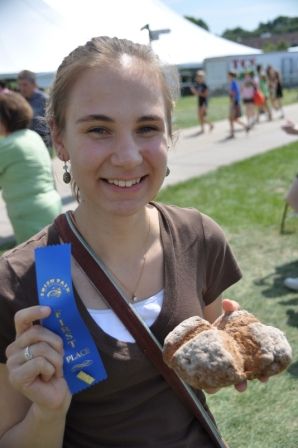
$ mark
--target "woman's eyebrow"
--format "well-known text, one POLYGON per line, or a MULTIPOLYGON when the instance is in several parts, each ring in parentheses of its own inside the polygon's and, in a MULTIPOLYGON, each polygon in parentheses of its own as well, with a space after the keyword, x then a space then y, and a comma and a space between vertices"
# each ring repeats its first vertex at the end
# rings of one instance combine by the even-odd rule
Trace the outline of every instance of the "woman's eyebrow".
POLYGON ((140 117, 139 117, 137 121, 137 122, 148 121, 163 121, 163 118, 161 116, 157 115, 145 115, 140 117))
POLYGON ((88 114, 90 115, 83 116, 77 119, 76 122, 77 123, 87 122, 92 121, 101 121, 108 122, 110 123, 115 121, 111 118, 105 115, 101 114, 88 114))
MULTIPOLYGON (((116 121, 110 117, 103 114, 88 114, 77 119, 75 123, 80 123, 92 121, 101 121, 110 123, 114 123, 116 121)), ((158 115, 146 115, 139 117, 136 122, 153 121, 163 121, 162 117, 158 115)))

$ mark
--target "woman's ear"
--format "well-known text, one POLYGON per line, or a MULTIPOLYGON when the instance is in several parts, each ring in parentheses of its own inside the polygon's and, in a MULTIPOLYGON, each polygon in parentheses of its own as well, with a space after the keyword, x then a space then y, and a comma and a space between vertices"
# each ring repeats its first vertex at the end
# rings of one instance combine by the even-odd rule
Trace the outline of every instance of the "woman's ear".
POLYGON ((54 120, 53 119, 50 123, 51 134, 54 148, 55 148, 56 153, 60 160, 64 161, 68 161, 69 159, 69 155, 64 145, 62 132, 58 128, 54 120))

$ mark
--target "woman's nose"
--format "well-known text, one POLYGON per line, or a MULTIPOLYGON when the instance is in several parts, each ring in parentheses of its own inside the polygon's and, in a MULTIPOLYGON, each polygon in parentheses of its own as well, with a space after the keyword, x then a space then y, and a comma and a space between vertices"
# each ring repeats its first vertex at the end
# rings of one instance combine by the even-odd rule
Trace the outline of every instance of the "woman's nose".
POLYGON ((122 138, 117 141, 113 150, 112 158, 111 159, 112 163, 116 166, 121 166, 125 168, 132 168, 142 163, 143 159, 142 152, 141 154, 141 149, 135 140, 132 136, 127 136, 122 138))

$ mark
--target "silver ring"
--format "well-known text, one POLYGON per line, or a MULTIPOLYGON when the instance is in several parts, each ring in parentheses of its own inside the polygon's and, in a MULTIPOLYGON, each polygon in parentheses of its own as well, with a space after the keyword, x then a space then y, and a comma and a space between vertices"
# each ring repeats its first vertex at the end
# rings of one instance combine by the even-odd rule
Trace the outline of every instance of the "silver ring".
POLYGON ((33 354, 31 350, 30 346, 27 346, 24 350, 24 355, 25 361, 29 361, 33 359, 33 354))

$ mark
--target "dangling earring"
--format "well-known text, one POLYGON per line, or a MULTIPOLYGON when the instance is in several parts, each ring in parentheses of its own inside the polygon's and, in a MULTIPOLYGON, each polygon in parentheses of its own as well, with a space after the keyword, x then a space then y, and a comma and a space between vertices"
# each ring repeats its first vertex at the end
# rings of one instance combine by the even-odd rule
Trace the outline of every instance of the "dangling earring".
POLYGON ((63 179, 64 183, 69 184, 71 181, 71 175, 69 171, 68 170, 68 166, 66 161, 65 160, 63 167, 64 171, 65 171, 63 175, 63 179))
POLYGON ((167 167, 165 176, 167 177, 170 173, 170 171, 169 167, 167 167))

